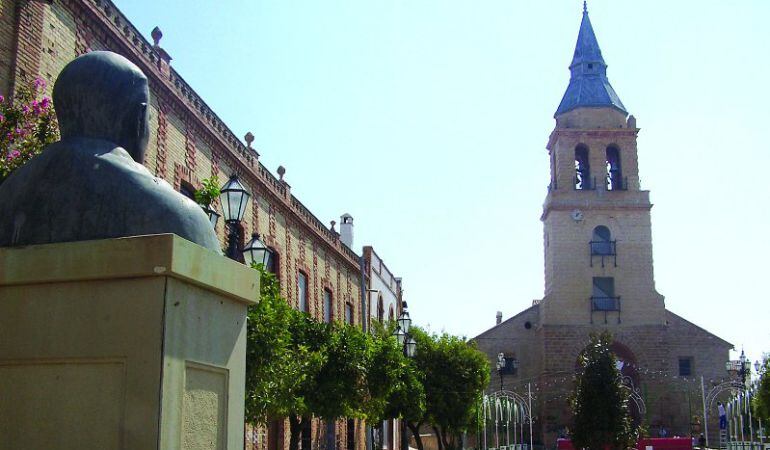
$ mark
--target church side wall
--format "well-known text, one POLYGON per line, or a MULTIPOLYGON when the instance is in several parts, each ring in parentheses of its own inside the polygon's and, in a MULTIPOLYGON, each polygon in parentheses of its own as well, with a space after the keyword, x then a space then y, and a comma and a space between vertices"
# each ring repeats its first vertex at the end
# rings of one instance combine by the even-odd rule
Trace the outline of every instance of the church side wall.
MULTIPOLYGON (((149 78, 151 91, 149 144, 144 164, 150 172, 170 183, 177 190, 183 185, 199 188, 203 179, 216 175, 222 185, 231 173, 237 173, 253 197, 243 221, 245 240, 255 231, 278 253, 278 273, 282 293, 296 309, 299 303, 297 288, 298 272, 308 275, 310 315, 323 320, 323 288, 329 289, 334 296, 332 318, 343 319, 346 302, 351 304, 355 324, 361 323, 360 271, 357 256, 340 242, 338 236, 330 231, 297 199, 291 195, 289 185, 276 178, 259 163, 256 151, 242 144, 186 82, 162 58, 162 52, 148 43, 126 18, 107 0, 54 0, 51 5, 35 0, 22 3, 22 26, 17 33, 13 24, 17 0, 0 0, 0 93, 5 95, 15 80, 31 80, 37 75, 47 81, 49 95, 56 77, 67 63, 77 56, 93 50, 110 50, 121 54, 139 66, 149 78), (11 55, 17 38, 22 52, 11 55)), ((263 427, 255 431, 255 444, 248 447, 266 449, 268 437, 263 427)), ((346 422, 340 421, 336 427, 338 448, 345 448, 346 422)), ((363 450, 365 441, 362 422, 356 421, 356 449, 363 450)), ((225 228, 221 219, 215 229, 222 245, 226 243, 225 228)), ((314 440, 320 437, 322 427, 318 420, 313 425, 314 440)), ((284 447, 288 447, 288 426, 285 432, 279 431, 284 447)))

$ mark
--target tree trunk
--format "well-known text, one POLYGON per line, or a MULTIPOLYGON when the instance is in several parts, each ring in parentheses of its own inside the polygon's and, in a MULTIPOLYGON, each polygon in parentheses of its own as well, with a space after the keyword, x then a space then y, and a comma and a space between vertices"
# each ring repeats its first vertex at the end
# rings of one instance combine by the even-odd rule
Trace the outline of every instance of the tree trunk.
POLYGON ((293 415, 289 415, 290 429, 290 437, 289 450, 299 450, 299 443, 301 432, 301 422, 299 416, 293 415))
POLYGON ((415 439, 416 445, 419 450, 424 450, 423 443, 419 431, 420 427, 420 423, 414 424, 408 421, 405 421, 406 425, 411 431, 415 439))
POLYGON ((383 429, 382 422, 378 422, 380 423, 376 426, 371 426, 373 450, 381 450, 383 447, 383 442, 385 437, 383 435, 383 429))
POLYGON ((453 448, 450 444, 450 443, 447 436, 447 432, 445 428, 444 427, 440 427, 440 435, 443 445, 443 449, 446 450, 452 450, 453 448))
POLYGON ((434 426, 432 426, 432 430, 433 429, 436 436, 437 446, 438 444, 438 450, 445 450, 444 442, 441 434, 438 427, 434 426))

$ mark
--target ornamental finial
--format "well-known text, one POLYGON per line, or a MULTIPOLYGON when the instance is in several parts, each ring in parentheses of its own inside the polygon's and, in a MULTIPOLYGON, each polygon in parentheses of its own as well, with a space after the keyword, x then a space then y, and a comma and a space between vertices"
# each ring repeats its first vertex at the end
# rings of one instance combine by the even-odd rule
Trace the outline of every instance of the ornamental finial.
POLYGON ((586 14, 587 14, 587 4, 586 0, 584 0, 583 3, 583 13, 586 14))

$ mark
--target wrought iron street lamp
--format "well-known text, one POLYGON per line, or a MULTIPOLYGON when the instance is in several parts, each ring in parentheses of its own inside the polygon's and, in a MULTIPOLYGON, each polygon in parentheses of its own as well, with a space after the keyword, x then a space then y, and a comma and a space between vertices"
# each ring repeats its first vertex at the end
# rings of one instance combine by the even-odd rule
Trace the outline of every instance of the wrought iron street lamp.
POLYGON ((254 233, 251 240, 243 247, 243 254, 246 266, 251 266, 254 264, 262 264, 265 269, 269 268, 270 261, 272 257, 272 252, 260 239, 258 234, 254 233))
POLYGON ((232 259, 236 260, 240 260, 239 249, 239 243, 241 238, 239 225, 243 218, 250 195, 238 179, 237 175, 233 174, 225 185, 221 188, 220 199, 222 206, 222 212, 226 223, 229 228, 227 256, 232 259))
POLYGON ((730 373, 734 373, 740 378, 742 385, 745 386, 747 377, 750 373, 751 366, 751 362, 745 355, 743 349, 740 356, 738 360, 727 361, 725 365, 726 370, 730 373))
POLYGON ((513 373, 518 367, 518 360, 514 358, 506 358, 504 353, 500 352, 497 356, 496 368, 498 372, 500 379, 500 391, 502 392, 504 387, 503 382, 503 377, 505 373, 513 373))
POLYGON ((497 355, 497 362, 496 367, 499 375, 500 381, 500 392, 504 391, 503 390, 503 373, 505 369, 506 365, 505 355, 502 352, 497 355))
MULTIPOLYGON (((412 322, 407 309, 407 304, 404 300, 402 303, 402 311, 397 320, 397 328, 393 333, 402 349, 404 355, 409 358, 413 358, 415 354, 417 345, 416 341, 409 333, 412 322)), ((403 450, 409 450, 406 429, 406 423, 403 417, 400 424, 401 448, 403 450)))
POLYGON ((202 208, 207 215, 212 226, 212 228, 216 228, 216 223, 217 225, 218 220, 221 215, 209 205, 210 206, 203 206, 202 204, 202 208))

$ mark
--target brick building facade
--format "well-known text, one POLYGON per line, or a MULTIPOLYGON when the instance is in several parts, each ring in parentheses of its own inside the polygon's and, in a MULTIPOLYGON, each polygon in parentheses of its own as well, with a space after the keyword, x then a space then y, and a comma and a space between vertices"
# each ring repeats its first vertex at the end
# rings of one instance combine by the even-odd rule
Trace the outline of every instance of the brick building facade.
MULTIPOLYGON (((259 160, 259 155, 250 143, 244 144, 170 65, 171 57, 160 45, 160 33, 153 33, 154 42, 148 42, 110 0, 1 0, 0 5, 0 93, 9 96, 16 87, 39 76, 47 81, 49 93, 58 74, 67 63, 79 55, 95 50, 109 50, 125 56, 140 68, 148 78, 151 94, 150 115, 150 138, 144 165, 155 175, 166 180, 178 190, 190 192, 200 187, 201 180, 217 175, 222 185, 235 172, 252 196, 243 221, 244 236, 257 232, 277 256, 277 273, 283 294, 295 308, 300 305, 298 281, 301 275, 307 283, 309 314, 318 320, 342 320, 348 315, 352 323, 360 325, 367 317, 362 286, 366 285, 359 256, 340 240, 340 234, 324 225, 291 192, 291 188, 282 176, 276 178, 259 160)), ((365 449, 364 424, 357 420, 341 420, 330 426, 315 420, 306 440, 316 443, 334 442, 335 448, 342 450, 361 450, 365 449), (326 435, 333 432, 334 436, 330 441, 326 435)), ((246 430, 247 448, 276 450, 288 447, 288 424, 280 421, 269 426, 246 430)), ((225 225, 220 221, 215 229, 224 248, 225 242, 225 225)))
MULTIPOLYGON (((621 372, 638 392, 638 402, 631 402, 631 411, 636 420, 647 425, 656 437, 659 426, 667 429, 668 435, 688 436, 702 431, 698 425, 691 427, 693 416, 701 416, 701 376, 709 384, 726 377, 724 365, 732 345, 667 310, 654 282, 649 191, 642 190, 639 179, 636 118, 630 116, 606 77, 606 68, 586 10, 584 12, 574 55, 569 86, 555 115, 556 125, 547 144, 550 160, 551 180, 541 216, 544 226, 545 290, 543 300, 536 300, 531 307, 477 336, 475 340, 488 355, 493 368, 499 352, 518 361, 518 371, 503 378, 505 388, 526 394, 528 382, 535 392, 535 440, 552 447, 557 436, 565 433, 572 417, 566 400, 572 389, 578 354, 586 346, 590 332, 610 331, 614 337, 613 350, 623 364, 621 372)), ((493 373, 490 391, 499 390, 499 378, 493 373)), ((712 438, 716 437, 717 426, 715 421, 708 423, 712 438)))

